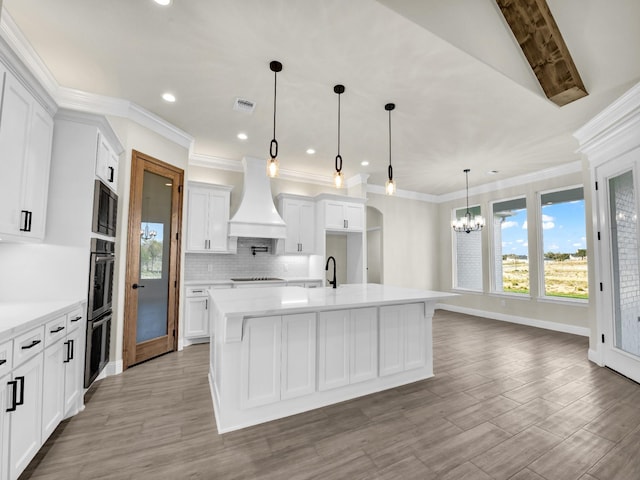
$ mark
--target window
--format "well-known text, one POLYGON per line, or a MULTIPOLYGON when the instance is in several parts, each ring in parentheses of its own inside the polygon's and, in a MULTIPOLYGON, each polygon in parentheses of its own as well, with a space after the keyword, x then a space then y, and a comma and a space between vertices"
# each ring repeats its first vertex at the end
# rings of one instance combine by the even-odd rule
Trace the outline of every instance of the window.
MULTIPOLYGON (((454 275, 453 284, 454 288, 478 291, 482 291, 482 254, 481 231, 459 232, 453 232, 454 244, 454 275)), ((454 219, 463 218, 466 212, 466 208, 454 210, 454 219)), ((480 206, 469 207, 472 218, 481 214, 480 206)))
POLYGON ((163 237, 164 225, 161 223, 144 222, 140 234, 140 279, 158 279, 162 278, 163 260, 163 237))
POLYGON ((584 299, 588 298, 586 234, 584 195, 582 186, 570 189, 545 193, 540 194, 541 210, 541 229, 543 252, 543 272, 542 279, 544 296, 584 299))
POLYGON ((521 198, 493 203, 492 208, 493 235, 494 247, 494 291, 499 292, 526 294, 530 293, 529 278, 529 266, 526 199, 521 198))

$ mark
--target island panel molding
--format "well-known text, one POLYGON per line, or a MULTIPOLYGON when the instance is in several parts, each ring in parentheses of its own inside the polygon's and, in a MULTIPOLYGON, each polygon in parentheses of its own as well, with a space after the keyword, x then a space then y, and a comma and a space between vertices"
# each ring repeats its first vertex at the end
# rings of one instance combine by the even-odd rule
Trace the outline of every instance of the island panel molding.
POLYGON ((432 333, 432 318, 436 302, 456 294, 401 288, 375 284, 345 284, 337 288, 267 287, 259 289, 210 289, 209 294, 211 301, 210 384, 218 433, 228 432, 428 378, 433 376, 432 333))

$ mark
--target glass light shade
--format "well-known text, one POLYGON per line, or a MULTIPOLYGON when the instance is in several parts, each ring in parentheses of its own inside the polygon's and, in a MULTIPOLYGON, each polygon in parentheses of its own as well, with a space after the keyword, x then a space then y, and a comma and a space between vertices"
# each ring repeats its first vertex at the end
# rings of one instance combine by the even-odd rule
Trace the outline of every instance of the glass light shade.
POLYGON ((385 191, 387 195, 394 195, 396 191, 396 185, 393 179, 388 179, 385 184, 385 191))
POLYGON ((485 223, 485 219, 480 215, 476 215, 478 216, 475 216, 474 221, 475 225, 476 225, 481 228, 484 227, 485 223))
POLYGON ((337 189, 338 188, 343 188, 344 184, 344 176, 342 172, 340 171, 341 172, 336 171, 335 173, 334 171, 334 183, 337 189))
POLYGON ((277 177, 279 173, 279 166, 277 158, 272 158, 268 161, 267 166, 267 175, 272 178, 277 177))

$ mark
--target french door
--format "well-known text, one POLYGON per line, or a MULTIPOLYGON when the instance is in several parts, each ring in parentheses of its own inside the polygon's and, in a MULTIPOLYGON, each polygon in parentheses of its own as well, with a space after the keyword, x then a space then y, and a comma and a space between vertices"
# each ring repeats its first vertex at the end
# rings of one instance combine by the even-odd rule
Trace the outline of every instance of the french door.
POLYGON ((129 213, 125 299, 124 345, 123 359, 125 368, 165 353, 176 350, 177 346, 178 290, 179 281, 180 237, 182 198, 183 170, 133 150, 129 213))
POLYGON ((598 183, 598 215, 600 235, 599 248, 600 272, 605 281, 603 287, 598 308, 598 326, 601 336, 603 351, 602 359, 605 365, 640 383, 640 226, 637 221, 640 210, 640 151, 636 150, 596 168, 596 176, 598 183))

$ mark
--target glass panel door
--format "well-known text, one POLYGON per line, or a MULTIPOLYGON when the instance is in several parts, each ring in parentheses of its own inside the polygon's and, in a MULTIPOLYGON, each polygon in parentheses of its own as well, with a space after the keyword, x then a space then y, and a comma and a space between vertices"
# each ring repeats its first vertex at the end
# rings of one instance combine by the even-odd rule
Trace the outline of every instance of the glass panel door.
POLYGON ((141 221, 139 227, 140 234, 139 277, 138 307, 136 337, 136 343, 140 343, 156 338, 166 336, 168 332, 168 328, 169 256, 171 216, 172 210, 172 179, 145 170, 143 179, 142 208, 141 221))

